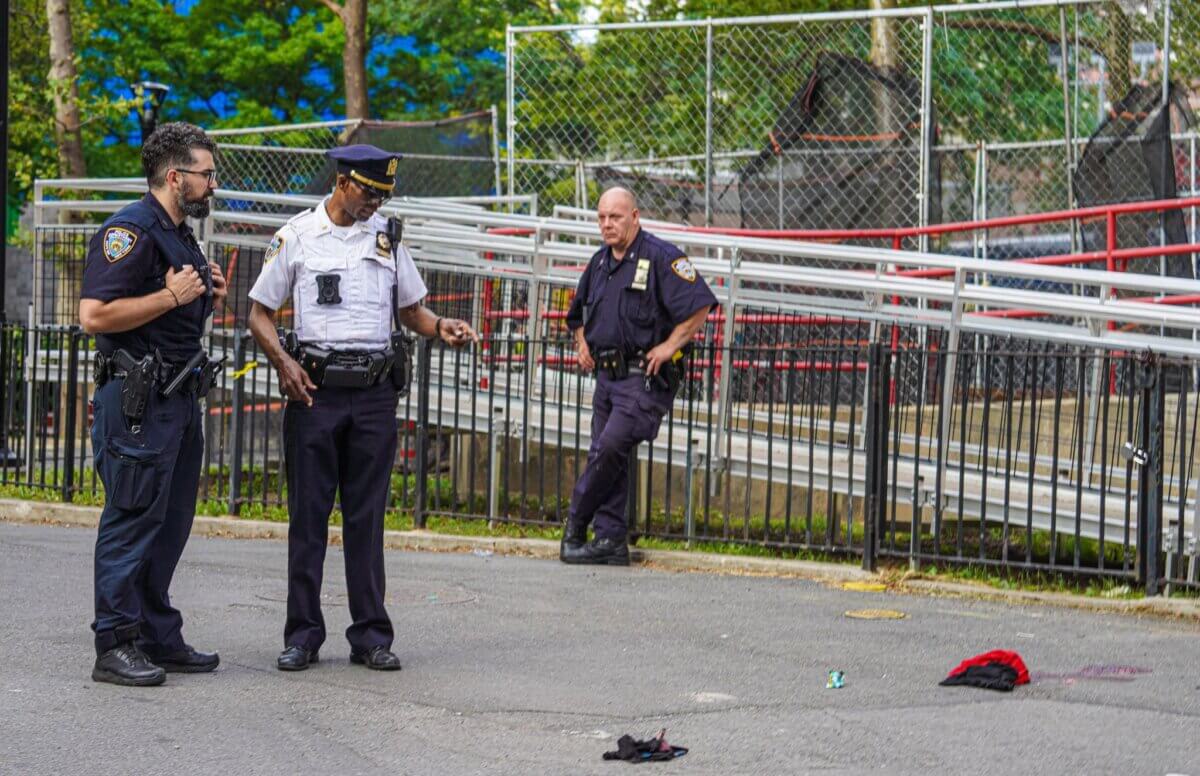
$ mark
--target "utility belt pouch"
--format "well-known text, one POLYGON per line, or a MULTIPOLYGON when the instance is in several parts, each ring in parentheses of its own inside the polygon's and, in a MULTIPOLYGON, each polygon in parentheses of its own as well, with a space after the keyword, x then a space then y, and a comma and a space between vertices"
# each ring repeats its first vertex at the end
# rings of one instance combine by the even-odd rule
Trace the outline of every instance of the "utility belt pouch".
POLYGON ((392 356, 389 375, 390 381, 401 397, 408 395, 413 374, 412 359, 412 341, 403 331, 394 331, 390 338, 390 348, 392 356))
POLYGON ((298 345, 295 358, 312 380, 318 387, 324 384, 327 367, 333 355, 333 351, 306 345, 300 346, 298 345))
POLYGON ((608 374, 611 379, 620 380, 628 377, 628 363, 623 351, 618 348, 603 348, 597 350, 595 358, 597 371, 602 371, 608 374))
MULTIPOLYGON (((353 388, 364 388, 370 386, 379 375, 384 356, 382 352, 376 354, 355 352, 324 351, 330 353, 326 359, 321 381, 317 382, 318 386, 353 388)), ((306 347, 306 352, 313 349, 306 347)))
POLYGON ((149 398, 155 387, 160 371, 160 361, 153 355, 147 355, 127 370, 121 389, 122 412, 133 427, 139 426, 145 414, 149 398))

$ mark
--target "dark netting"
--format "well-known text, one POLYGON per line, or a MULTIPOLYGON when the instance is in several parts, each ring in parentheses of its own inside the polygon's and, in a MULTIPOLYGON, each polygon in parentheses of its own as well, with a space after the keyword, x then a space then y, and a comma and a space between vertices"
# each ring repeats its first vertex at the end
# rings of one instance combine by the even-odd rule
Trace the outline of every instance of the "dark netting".
MULTIPOLYGON (((900 68, 879 68, 857 59, 826 52, 818 56, 816 65, 806 84, 780 113, 763 150, 737 172, 742 226, 749 228, 864 228, 912 225, 920 223, 920 190, 921 84, 900 68)), ((932 155, 930 200, 934 210, 938 209, 938 155, 932 155)), ((938 222, 939 214, 931 211, 930 222, 938 222)))
POLYGON ((650 219, 697 225, 705 225, 705 201, 703 175, 695 176, 686 171, 677 173, 673 170, 651 170, 645 171, 632 168, 602 166, 592 169, 592 175, 600 192, 619 185, 635 194, 642 217, 650 219))
MULTIPOLYGON (((1187 148, 1171 140, 1170 133, 1183 133, 1193 128, 1194 118, 1187 105, 1187 93, 1173 83, 1169 85, 1167 102, 1163 103, 1161 85, 1138 84, 1111 110, 1108 118, 1091 137, 1080 159, 1073 179, 1077 198, 1081 207, 1174 198, 1178 195, 1177 174, 1186 168, 1187 148)), ((1160 213, 1138 213, 1118 216, 1117 248, 1147 247, 1162 244, 1184 244, 1189 240, 1182 210, 1171 210, 1160 213)), ((1166 256, 1161 265, 1159 256, 1129 262, 1129 271, 1185 277, 1193 277, 1192 255, 1166 256)), ((1105 250, 1106 245, 1106 225, 1102 219, 1082 225, 1081 234, 1085 251, 1105 250)))

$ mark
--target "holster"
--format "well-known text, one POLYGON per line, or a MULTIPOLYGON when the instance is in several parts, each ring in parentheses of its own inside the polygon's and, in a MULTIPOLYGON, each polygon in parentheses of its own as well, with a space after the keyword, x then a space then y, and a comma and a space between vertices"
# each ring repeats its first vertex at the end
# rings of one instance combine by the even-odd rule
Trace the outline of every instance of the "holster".
POLYGON ((392 385, 401 397, 407 396, 409 392, 413 374, 412 359, 412 347, 413 341, 401 331, 394 331, 390 338, 391 363, 389 377, 392 385))
POLYGON ((662 391, 673 394, 678 391, 683 382, 684 370, 682 359, 676 359, 661 365, 656 375, 645 375, 644 387, 646 392, 662 391))
POLYGON ((204 398, 215 384, 218 375, 223 371, 224 367, 225 356, 217 360, 209 360, 201 369, 197 377, 196 390, 196 398, 204 398))
POLYGON ((149 398, 159 381, 163 365, 158 353, 145 355, 141 360, 134 362, 130 356, 122 350, 117 350, 112 360, 116 367, 125 371, 125 376, 121 389, 122 412, 128 420, 132 428, 136 431, 144 417, 149 398), (127 358, 128 363, 121 363, 127 358))

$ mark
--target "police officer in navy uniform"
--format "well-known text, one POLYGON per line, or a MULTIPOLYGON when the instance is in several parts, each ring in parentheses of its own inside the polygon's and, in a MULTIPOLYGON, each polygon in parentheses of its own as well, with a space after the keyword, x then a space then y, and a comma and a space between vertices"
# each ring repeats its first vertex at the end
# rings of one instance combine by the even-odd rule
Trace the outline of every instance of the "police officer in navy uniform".
POLYGON ((218 667, 218 654, 194 650, 182 637, 182 617, 170 602, 169 586, 192 527, 202 461, 202 418, 198 399, 216 375, 205 356, 200 340, 213 307, 224 299, 227 285, 218 264, 207 261, 185 219, 206 217, 216 178, 213 142, 195 125, 168 122, 144 140, 141 157, 150 193, 109 218, 90 242, 84 267, 79 315, 84 330, 95 335, 97 348, 92 436, 95 465, 106 492, 95 548, 95 681, 138 686, 163 684, 166 672, 208 672, 218 667))
POLYGON ((717 300, 682 250, 640 229, 637 205, 630 191, 617 187, 604 192, 598 206, 599 225, 605 246, 592 257, 579 282, 566 322, 574 335, 580 367, 596 373, 590 447, 586 466, 572 493, 569 514, 560 549, 560 558, 565 563, 628 565, 626 502, 629 484, 628 457, 638 443, 653 440, 683 378, 681 360, 717 300), (595 540, 587 542, 588 524, 594 524, 595 540))
POLYGON ((289 399, 283 420, 289 517, 288 599, 283 651, 275 663, 280 670, 303 670, 316 660, 326 635, 320 595, 330 513, 338 492, 342 509, 345 567, 352 625, 347 629, 351 661, 378 670, 400 670, 400 662, 391 649, 394 633, 385 605, 383 523, 398 438, 396 411, 400 378, 389 378, 389 371, 398 356, 392 344, 393 322, 458 348, 478 338, 466 322, 438 317, 421 304, 427 291, 407 250, 400 243, 396 223, 376 212, 393 192, 398 156, 367 144, 332 149, 327 155, 338 163, 334 191, 321 204, 292 218, 276 234, 268 249, 261 275, 249 294, 253 302, 249 323, 257 343, 277 370, 280 387, 289 399), (293 300, 295 329, 290 341, 280 342, 272 317, 289 297, 293 300))

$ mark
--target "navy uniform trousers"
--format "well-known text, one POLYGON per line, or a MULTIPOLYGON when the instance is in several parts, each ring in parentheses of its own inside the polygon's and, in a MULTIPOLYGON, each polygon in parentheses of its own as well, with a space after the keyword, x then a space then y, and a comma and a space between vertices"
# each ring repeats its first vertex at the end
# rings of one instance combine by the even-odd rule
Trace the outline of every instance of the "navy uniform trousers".
POLYGON ((353 652, 364 652, 376 646, 391 647, 393 628, 384 606, 385 580, 383 545, 383 524, 398 436, 396 391, 387 380, 368 388, 321 387, 314 392, 312 407, 291 400, 283 417, 289 516, 288 589, 285 646, 299 646, 315 652, 323 643, 327 634, 319 600, 328 538, 328 520, 338 491, 343 515, 342 535, 351 622, 346 634, 353 652))
POLYGON ((625 539, 627 532, 626 508, 629 484, 628 462, 630 453, 641 442, 650 441, 656 437, 663 418, 671 406, 673 395, 663 391, 645 392, 643 376, 637 375, 614 381, 602 372, 598 377, 593 399, 592 434, 587 463, 572 493, 569 519, 572 525, 583 527, 593 522, 596 538, 625 539))
POLYGON ((96 470, 105 488, 106 498, 99 525, 94 560, 95 620, 92 625, 97 655, 125 641, 136 640, 150 656, 184 649, 181 614, 170 603, 168 588, 192 528, 203 452, 202 418, 198 401, 191 392, 179 391, 167 399, 152 391, 138 434, 131 430, 121 408, 122 378, 115 378, 97 390, 93 398, 94 420, 91 432, 96 470))

